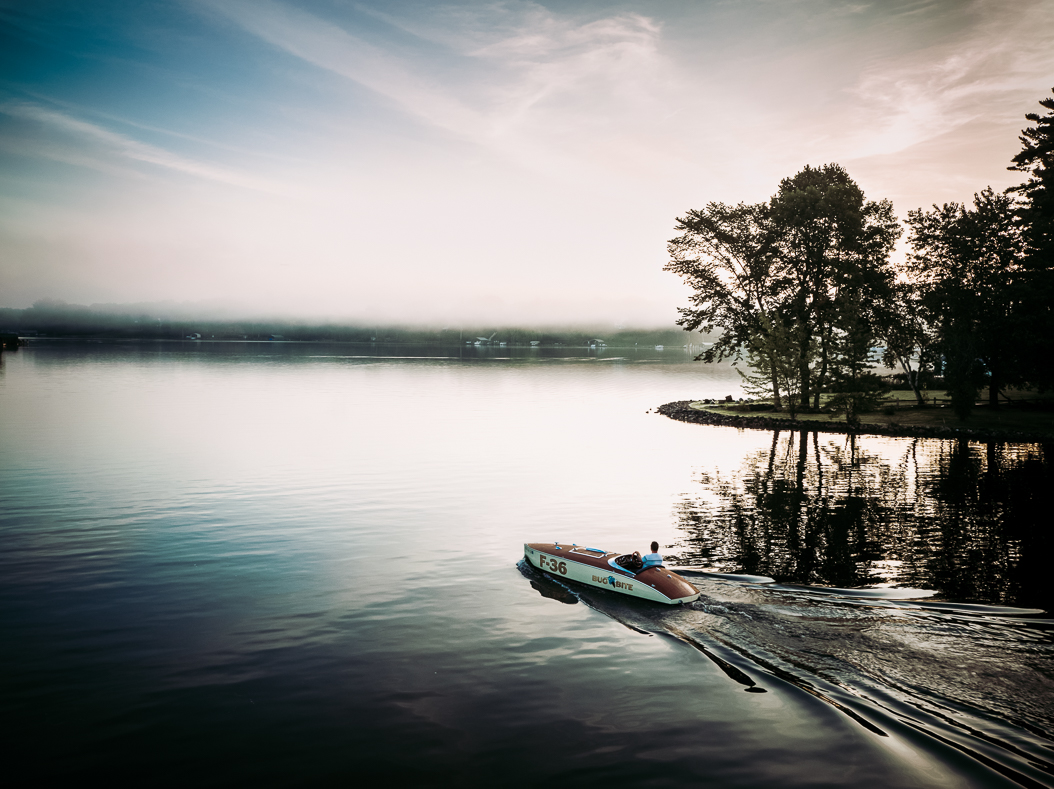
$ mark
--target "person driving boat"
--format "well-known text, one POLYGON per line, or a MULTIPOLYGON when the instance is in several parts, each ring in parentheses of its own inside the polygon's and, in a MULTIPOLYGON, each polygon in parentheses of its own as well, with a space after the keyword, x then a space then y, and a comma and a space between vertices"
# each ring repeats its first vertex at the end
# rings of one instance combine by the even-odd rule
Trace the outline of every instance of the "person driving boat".
POLYGON ((662 557, 658 552, 659 545, 654 540, 651 544, 651 552, 642 557, 640 553, 636 551, 631 555, 623 557, 618 560, 619 565, 630 571, 636 573, 654 566, 662 566, 662 557))
POLYGON ((659 546, 657 542, 653 541, 650 547, 652 552, 642 557, 642 569, 646 569, 655 566, 662 566, 663 561, 662 557, 658 552, 659 546))

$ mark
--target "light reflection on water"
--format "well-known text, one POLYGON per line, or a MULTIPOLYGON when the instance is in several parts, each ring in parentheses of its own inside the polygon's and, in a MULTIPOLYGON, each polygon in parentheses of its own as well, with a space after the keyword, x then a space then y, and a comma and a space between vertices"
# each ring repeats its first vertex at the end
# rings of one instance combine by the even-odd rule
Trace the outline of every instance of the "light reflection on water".
MULTIPOLYGON (((562 539, 630 550, 655 538, 698 569, 734 569, 737 544, 685 526, 685 509, 726 500, 700 492, 702 476, 739 483, 772 446, 772 434, 685 425, 645 412, 666 401, 737 393, 736 373, 613 350, 614 362, 572 357, 381 359, 323 346, 38 346, 4 358, 0 382, 0 619, 7 643, 0 656, 4 718, 21 722, 9 751, 50 776, 100 773, 173 782, 375 780, 462 785, 543 783, 754 786, 1051 784, 1051 627, 1035 615, 800 589, 791 585, 695 575, 704 597, 689 609, 668 610, 556 583, 518 565, 524 540, 562 539)), ((905 509, 865 501, 851 528, 877 556, 834 562, 855 576, 812 576, 811 581, 855 580, 927 564, 905 540, 905 509), (885 550, 890 528, 899 552, 885 550)), ((904 441, 862 439, 856 450, 878 486, 918 485, 918 474, 898 477, 904 441)), ((912 529, 933 510, 913 494, 912 529)), ((956 447, 936 441, 926 452, 955 456, 956 447)), ((380 356, 427 356, 420 351, 381 349, 380 356)), ((772 566, 802 563, 776 549, 772 566)), ((963 513, 970 495, 944 497, 963 513)), ((832 510, 845 486, 830 480, 832 510)), ((933 575, 896 575, 926 585, 933 575)), ((1008 453, 1007 472, 1025 455, 1008 453)))

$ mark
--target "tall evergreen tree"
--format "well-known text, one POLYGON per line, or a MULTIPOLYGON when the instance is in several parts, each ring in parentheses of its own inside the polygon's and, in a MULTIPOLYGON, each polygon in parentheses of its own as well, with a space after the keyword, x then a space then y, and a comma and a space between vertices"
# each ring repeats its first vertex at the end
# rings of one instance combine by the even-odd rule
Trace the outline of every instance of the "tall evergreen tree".
POLYGON ((1020 282, 1019 309, 1022 318, 1016 338, 1025 361, 1026 373, 1030 382, 1043 388, 1054 387, 1054 368, 1048 361, 1054 356, 1054 98, 1045 98, 1038 103, 1049 111, 1044 115, 1028 112, 1026 119, 1036 124, 1023 130, 1020 139, 1023 148, 1013 159, 1013 165, 1007 169, 1029 173, 1026 183, 1008 190, 1020 195, 1023 201, 1019 211, 1026 248, 1023 264, 1026 274, 1020 282))
POLYGON ((1011 190, 1021 195, 1026 201, 1020 212, 1025 224, 1024 236, 1029 246, 1028 265, 1048 269, 1054 268, 1054 97, 1040 100, 1039 104, 1049 110, 1048 114, 1027 113, 1025 117, 1036 124, 1023 130, 1020 138, 1023 148, 1012 160, 1014 164, 1007 169, 1029 173, 1029 178, 1025 183, 1011 190))

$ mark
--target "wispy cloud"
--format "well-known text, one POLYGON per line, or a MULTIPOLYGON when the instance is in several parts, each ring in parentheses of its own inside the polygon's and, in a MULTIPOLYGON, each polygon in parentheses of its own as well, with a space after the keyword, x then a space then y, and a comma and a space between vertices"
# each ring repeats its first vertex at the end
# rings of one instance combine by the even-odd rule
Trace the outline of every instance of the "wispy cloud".
POLYGON ((509 114, 516 117, 546 97, 567 93, 581 99, 591 95, 605 100, 634 92, 644 84, 650 91, 669 65, 660 52, 662 26, 641 14, 625 13, 584 22, 562 17, 532 2, 507 2, 467 7, 433 6, 424 14, 408 18, 370 12, 393 25, 421 39, 438 43, 498 77, 490 92, 493 114, 509 114))
POLYGON ((1014 117, 1020 117, 1019 98, 1041 93, 1049 87, 1050 75, 1054 73, 1054 53, 1049 34, 1054 28, 1054 5, 1044 2, 998 3, 976 0, 960 12, 973 23, 964 27, 961 33, 892 61, 879 61, 863 72, 853 92, 856 104, 849 143, 851 157, 898 152, 952 130, 979 117, 992 115, 993 108, 1003 106, 1014 117))
POLYGON ((417 73, 404 61, 335 25, 303 11, 269 0, 246 2, 228 0, 210 7, 221 12, 258 37, 301 59, 354 81, 394 101, 407 111, 445 129, 478 136, 484 128, 484 118, 447 95, 442 86, 417 73))
POLYGON ((0 105, 0 114, 37 123, 77 140, 79 144, 74 147, 37 140, 25 149, 55 160, 116 172, 121 171, 108 165, 108 160, 116 160, 142 162, 203 179, 254 190, 273 191, 273 186, 258 178, 247 176, 229 169, 196 161, 134 139, 50 108, 27 102, 10 101, 0 105))
POLYGON ((615 132, 625 135, 652 124, 657 115, 670 113, 662 104, 667 64, 659 52, 660 26, 640 14, 622 14, 580 23, 559 17, 530 2, 454 8, 439 6, 412 20, 372 11, 368 13, 425 42, 439 45, 429 53, 398 54, 398 47, 381 47, 326 20, 275 0, 227 0, 212 6, 256 36, 302 60, 345 77, 381 95, 408 114, 463 139, 514 155, 517 159, 541 161, 589 145, 594 147, 615 132))

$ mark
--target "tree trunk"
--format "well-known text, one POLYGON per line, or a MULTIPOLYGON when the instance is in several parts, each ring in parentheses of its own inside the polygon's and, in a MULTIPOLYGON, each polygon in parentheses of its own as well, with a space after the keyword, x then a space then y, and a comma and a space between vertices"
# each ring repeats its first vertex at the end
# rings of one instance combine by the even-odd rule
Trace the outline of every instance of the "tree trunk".
POLYGON ((821 390, 825 383, 828 364, 828 345, 829 335, 824 335, 821 344, 821 363, 815 383, 814 406, 814 411, 819 411, 820 407, 820 398, 821 390))
POLYGON ((997 366, 991 364, 990 369, 989 388, 989 407, 994 409, 998 407, 998 396, 999 392, 1002 387, 1002 378, 999 370, 997 366))
POLYGON ((782 411, 782 404, 780 394, 777 366, 775 359, 770 354, 770 371, 773 394, 774 411, 782 411))
POLYGON ((945 366, 945 380, 952 403, 952 408, 958 418, 963 421, 968 418, 973 408, 978 391, 973 374, 975 355, 967 337, 953 337, 954 346, 948 349, 945 366))
POLYGON ((912 370, 909 361, 903 357, 898 355, 897 357, 906 375, 907 381, 912 390, 915 395, 917 404, 920 408, 924 406, 925 402, 918 385, 918 371, 912 370))
POLYGON ((799 361, 800 393, 800 404, 802 408, 807 410, 809 406, 810 376, 809 359, 809 354, 808 350, 811 343, 811 332, 804 328, 801 340, 801 347, 799 361))

